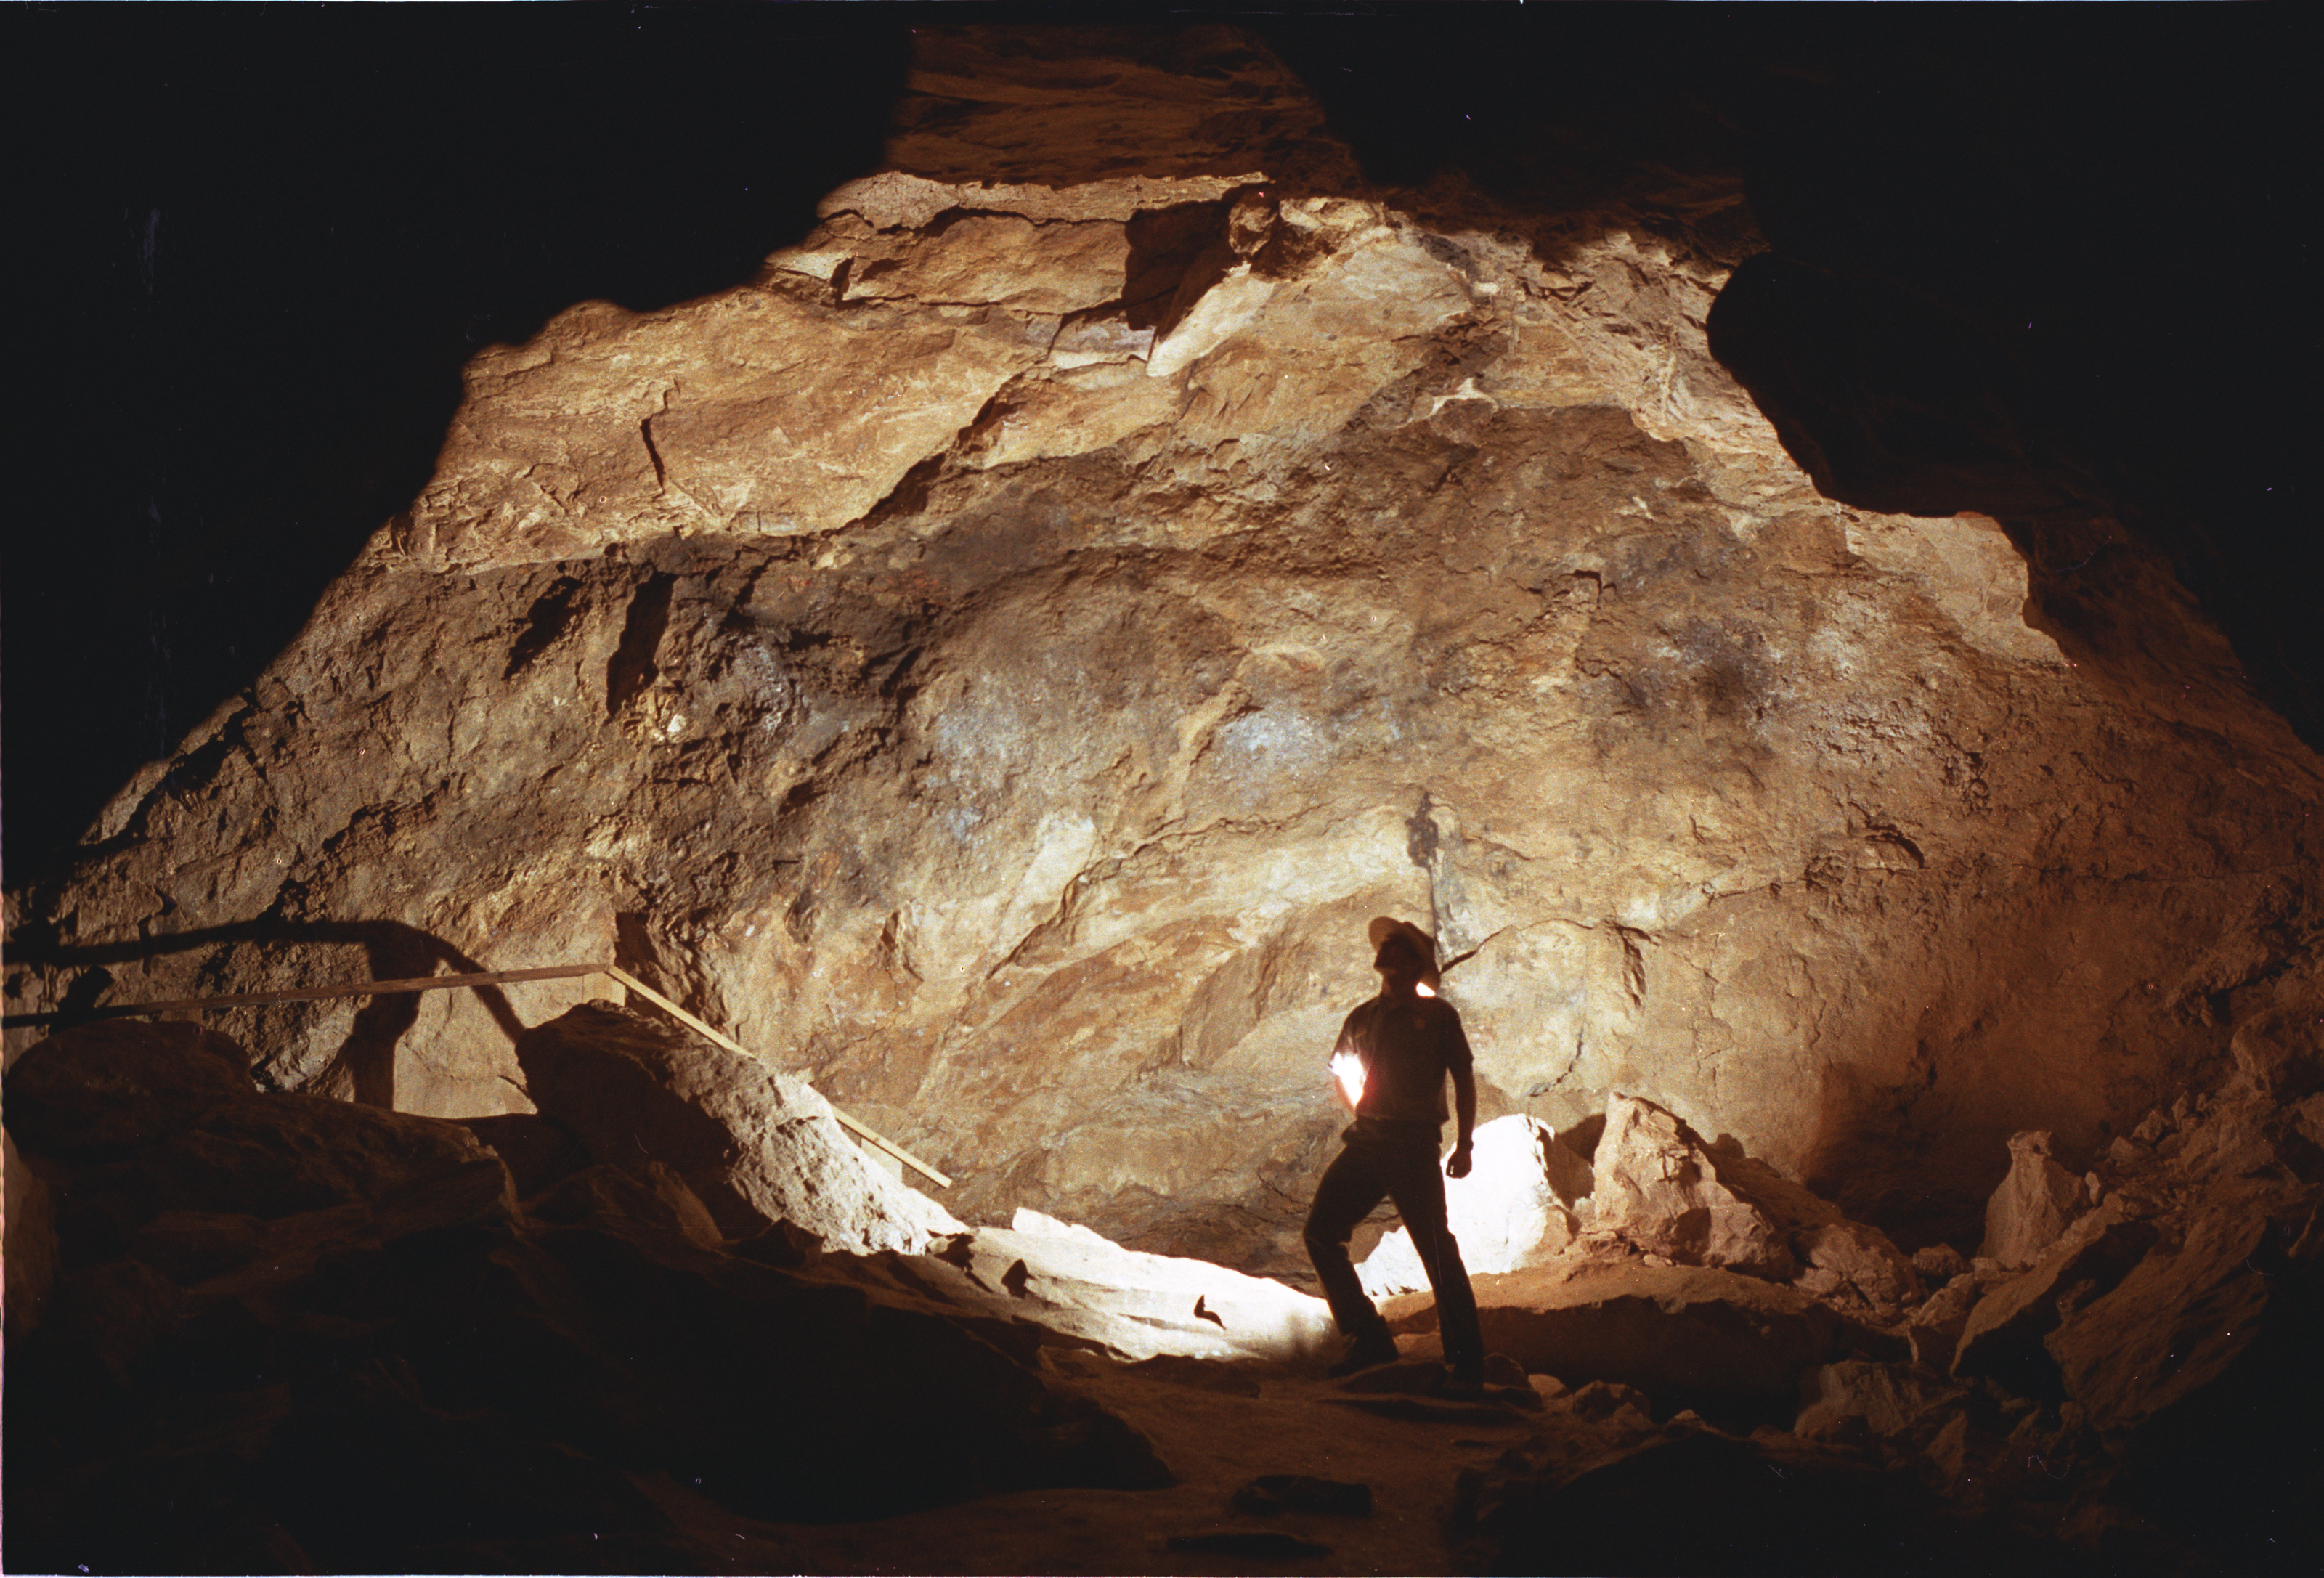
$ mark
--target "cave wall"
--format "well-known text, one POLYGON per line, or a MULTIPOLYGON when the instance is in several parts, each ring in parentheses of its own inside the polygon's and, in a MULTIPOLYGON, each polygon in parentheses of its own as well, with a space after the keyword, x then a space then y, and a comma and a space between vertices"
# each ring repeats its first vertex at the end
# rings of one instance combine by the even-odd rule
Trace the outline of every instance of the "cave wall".
MULTIPOLYGON (((1370 186, 1297 82, 1247 33, 926 32, 882 173, 834 190, 813 233, 742 288, 647 314, 590 302, 475 358, 437 467, 257 683, 115 798, 65 879, 9 896, 22 1008, 616 956, 960 1179, 945 1204, 972 1221, 1029 1204, 1147 1246, 1293 1268, 1297 1215, 1339 1121, 1319 1075, 1337 1018, 1370 989, 1361 926, 1391 911, 1436 930, 1478 1051, 1485 1107, 1570 1125, 1620 1089, 1663 1103, 1912 1240, 1968 1232, 2020 1128, 2087 1148, 2222 1053, 2231 1026, 2311 960, 2319 771, 2164 571, 2143 617, 2202 661, 2099 670, 2026 621, 2027 564, 1991 518, 1884 515, 1821 496, 1705 341, 1712 300, 1760 240, 1737 180, 1665 171, 1586 206, 1521 209, 1447 174, 1417 189, 1370 186)), ((590 990, 556 983, 217 1015, 276 1082, 446 1116, 525 1110, 512 1038, 590 990)))

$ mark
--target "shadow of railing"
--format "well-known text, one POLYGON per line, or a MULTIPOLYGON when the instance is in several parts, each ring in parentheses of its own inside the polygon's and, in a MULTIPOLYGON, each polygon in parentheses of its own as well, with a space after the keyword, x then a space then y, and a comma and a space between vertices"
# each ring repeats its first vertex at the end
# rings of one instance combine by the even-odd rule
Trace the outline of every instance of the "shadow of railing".
MULTIPOLYGON (((262 919, 203 927, 116 943, 74 946, 12 943, 9 963, 53 970, 83 969, 57 1008, 39 1013, 9 1014, 0 1023, 8 1029, 40 1027, 59 1029, 95 1020, 154 1011, 163 1004, 104 1004, 97 1001, 116 979, 107 964, 140 963, 200 949, 246 944, 269 946, 356 946, 363 947, 373 983, 432 976, 447 965, 454 974, 492 974, 484 965, 441 937, 401 922, 385 920, 303 922, 262 919)), ((335 1070, 345 1077, 352 1099, 359 1103, 393 1108, 395 1047, 418 1020, 420 1003, 414 992, 374 994, 356 1012, 347 1033, 317 1077, 327 1081, 335 1070)), ((485 981, 468 987, 512 1046, 527 1028, 498 985, 485 981)), ((322 997, 326 992, 274 994, 278 1001, 322 997)))

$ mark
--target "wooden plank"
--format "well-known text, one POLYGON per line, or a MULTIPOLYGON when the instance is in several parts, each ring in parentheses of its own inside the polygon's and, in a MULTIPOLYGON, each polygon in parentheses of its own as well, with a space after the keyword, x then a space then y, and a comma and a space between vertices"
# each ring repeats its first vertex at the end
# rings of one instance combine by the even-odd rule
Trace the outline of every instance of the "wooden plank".
POLYGON ((42 1024, 67 1018, 76 1021, 213 1008, 256 1006, 287 1002, 396 994, 544 980, 574 978, 607 973, 602 964, 566 964, 512 970, 370 981, 335 986, 295 989, 101 1006, 91 1010, 8 1016, 8 1026, 42 1024))
MULTIPOLYGON (((606 965, 604 974, 647 999, 715 1043, 755 1062, 759 1060, 754 1053, 617 965, 606 965)), ((835 1105, 831 1109, 839 1121, 858 1136, 945 1187, 952 1186, 953 1179, 899 1145, 867 1127, 835 1105)))

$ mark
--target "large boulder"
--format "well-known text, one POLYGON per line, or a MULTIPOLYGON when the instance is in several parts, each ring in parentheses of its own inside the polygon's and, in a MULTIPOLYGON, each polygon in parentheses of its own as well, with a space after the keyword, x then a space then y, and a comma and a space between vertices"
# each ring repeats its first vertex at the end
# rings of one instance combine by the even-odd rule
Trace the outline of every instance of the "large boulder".
POLYGON ((2229 1047, 2241 1080, 2252 1092, 2275 1102, 2292 1103, 2324 1084, 2324 981, 2310 980, 2304 992, 2284 995, 2265 1010, 2236 1026, 2229 1047))
POLYGON ((502 1163, 461 1124, 294 1095, 259 1094, 212 1077, 199 1038, 180 1028, 124 1027, 86 1064, 36 1046, 23 1059, 38 1131, 69 1149, 34 1156, 60 1179, 62 1276, 38 1329, 11 1336, 9 1404, 10 1456, 8 1555, 14 1566, 38 1571, 709 1571, 733 1559, 687 1532, 638 1477, 653 1475, 745 1517, 807 1521, 884 1516, 976 1494, 1066 1484, 1132 1490, 1170 1481, 1151 1444, 1111 1413, 1052 1385, 1032 1363, 1039 1332, 875 1276, 871 1258, 816 1254, 788 1239, 735 1256, 685 1180, 659 1161, 596 1162, 567 1175, 516 1211, 502 1163), (197 1115, 175 1130, 151 1121, 157 1100, 197 1115))
POLYGON ((254 1093, 249 1057, 235 1040, 192 1023, 115 1020, 59 1031, 30 1049, 8 1069, 5 1084, 8 1130, 32 1154, 93 1158, 122 1156, 162 1135, 185 1129, 222 1103, 254 1093))
POLYGON ((1978 1254, 2009 1267, 2029 1266, 2061 1235, 2083 1195, 2079 1181, 2051 1158, 2052 1137, 2049 1131, 2029 1130, 2010 1137, 2011 1170, 1987 1204, 1985 1236, 1978 1254))
POLYGON ((1617 1232, 1642 1249, 1688 1265, 1728 1268, 1778 1280, 1787 1279, 1796 1269, 1786 1233, 1768 1213, 1726 1186, 1710 1152, 1675 1115, 1643 1099, 1617 1094, 1606 1104, 1606 1126, 1595 1152, 1595 1222, 1617 1232))
MULTIPOLYGON (((1632 1385, 1652 1397, 1659 1413, 1693 1407, 1711 1417, 1788 1422, 1796 1406, 1801 1370, 1834 1357, 1842 1324, 1831 1309, 1792 1289, 1722 1269, 1575 1258, 1550 1266, 1473 1278, 1486 1347, 1573 1385, 1601 1380, 1632 1385)), ((1434 1325, 1434 1305, 1388 1305, 1392 1324, 1408 1330, 1434 1325)))
MULTIPOLYGON (((1162 50, 1075 33, 1073 87, 1047 44, 916 73, 886 164, 819 204, 815 229, 731 290, 646 312, 587 301, 476 354, 435 467, 240 697, 124 788, 70 863, 11 913, 13 1008, 260 990, 355 976, 377 938, 511 967, 622 954, 731 1031, 960 1177, 947 1204, 995 1221, 1023 1203, 1150 1247, 1296 1255, 1296 1222, 1336 1123, 1315 1054, 1370 983, 1361 924, 1386 909, 1434 918, 1489 1106, 1565 1127, 1637 1088, 1799 1177, 1831 1181, 1852 1215, 1963 1241, 1994 1179, 1978 1145, 1999 1112, 2087 1145, 2128 1093, 2179 1076, 2191 1050, 2178 1008, 2277 972, 2316 926, 2315 757, 2210 658, 2100 692, 2025 607, 2072 583, 1984 516, 1883 516, 1821 496, 1708 345, 1711 300, 1760 242, 1733 171, 1594 176, 1536 227, 1471 189, 1397 192, 1366 184, 1310 97, 1257 40, 1200 29, 1162 50), (2025 966, 2069 936, 2105 939, 2038 992, 2025 966), (1089 138, 1155 114, 1167 134, 1089 138)), ((540 981, 425 998, 392 1050, 398 1105, 462 1119, 520 1107, 505 1016, 537 1024, 590 989, 540 981)), ((233 1010, 286 1089, 344 1070, 346 1003, 233 1010)))
MULTIPOLYGON (((1573 1241, 1577 1224, 1555 1186, 1561 1170, 1572 1188, 1572 1168, 1568 1165, 1553 1171, 1553 1156, 1561 1164, 1577 1160, 1570 1150, 1555 1144, 1548 1130, 1525 1115, 1509 1115, 1480 1125, 1473 1134, 1471 1170, 1466 1177, 1445 1180, 1447 1222, 1471 1275, 1508 1271, 1552 1260, 1573 1241)), ((1385 1235, 1359 1269, 1365 1292, 1375 1298, 1428 1287, 1427 1278, 1407 1228, 1400 1226, 1385 1235)))
POLYGON ((2075 1309, 2043 1337, 2043 1345, 2058 1363, 2067 1392, 2103 1427, 2133 1427, 2215 1384, 2261 1335, 2270 1304, 2269 1275, 2255 1262, 2268 1234, 2265 1217, 2218 1212, 2198 1220, 2176 1249, 2156 1248, 2110 1290, 2075 1309))
POLYGON ((1974 1271, 1962 1270, 1914 1311, 1905 1333, 1914 1361, 1940 1370, 1949 1369, 1970 1315, 1987 1287, 1974 1271))
POLYGON ((1992 1377, 2020 1390, 2040 1393, 2055 1389, 2054 1373, 2042 1342, 2061 1323, 2062 1301, 2076 1305, 2116 1286, 2158 1236, 2153 1224, 2128 1218, 2120 1201, 2110 1201, 2068 1230, 2028 1271, 1993 1288, 1972 1308, 1958 1343, 1950 1372, 1957 1378, 1992 1377))
POLYGON ((752 1238, 778 1222, 790 1222, 835 1250, 924 1252, 941 1237, 966 1231, 945 1208, 872 1165, 838 1123, 828 1103, 805 1083, 723 1048, 695 1034, 602 1003, 588 1003, 526 1032, 516 1047, 529 1093, 542 1112, 571 1131, 595 1161, 631 1166, 658 1160, 683 1178, 730 1239, 752 1238))

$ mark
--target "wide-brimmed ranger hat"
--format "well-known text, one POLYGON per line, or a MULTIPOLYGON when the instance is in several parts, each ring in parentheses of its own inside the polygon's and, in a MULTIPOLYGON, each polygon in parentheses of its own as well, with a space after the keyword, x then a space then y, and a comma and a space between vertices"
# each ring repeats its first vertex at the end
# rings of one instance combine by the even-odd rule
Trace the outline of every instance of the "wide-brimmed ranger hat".
POLYGON ((1412 923, 1388 917, 1377 917, 1370 921, 1368 929, 1370 944, 1375 953, 1392 937, 1400 937, 1416 949, 1425 967, 1424 979, 1434 987, 1440 980, 1436 946, 1434 938, 1412 923))

